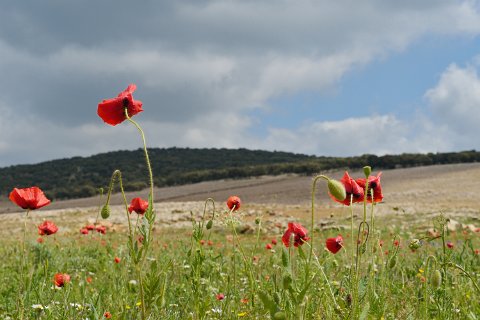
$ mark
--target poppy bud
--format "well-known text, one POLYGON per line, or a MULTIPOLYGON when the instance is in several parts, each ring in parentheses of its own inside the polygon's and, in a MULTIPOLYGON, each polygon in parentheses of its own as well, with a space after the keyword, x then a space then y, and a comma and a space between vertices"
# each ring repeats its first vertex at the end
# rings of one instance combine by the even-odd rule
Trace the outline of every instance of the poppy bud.
POLYGON ((395 267, 397 260, 396 255, 395 255, 391 257, 388 264, 388 267, 391 269, 395 267))
POLYGON ((208 230, 212 228, 213 224, 213 220, 209 220, 206 225, 206 229, 208 230))
POLYGON ((339 201, 343 201, 346 197, 346 193, 345 186, 339 181, 331 179, 329 179, 328 182, 328 188, 330 193, 333 197, 339 201))
POLYGON ((110 209, 108 204, 105 204, 102 209, 101 211, 101 215, 103 219, 107 219, 110 215, 110 209))
POLYGON ((414 239, 410 242, 409 247, 412 250, 416 250, 421 247, 421 243, 419 239, 414 239))
POLYGON ((433 274, 431 279, 432 283, 432 284, 435 288, 439 288, 442 282, 442 277, 441 273, 438 269, 436 270, 435 270, 433 274))
POLYGON ((286 319, 286 317, 285 312, 281 311, 277 311, 273 316, 273 319, 276 320, 282 320, 286 319))
POLYGON ((257 217, 255 220, 255 224, 259 225, 261 220, 259 220, 261 219, 257 217))
POLYGON ((364 168, 363 166, 363 171, 365 175, 365 176, 367 179, 370 175, 372 171, 371 167, 369 166, 365 166, 364 168))

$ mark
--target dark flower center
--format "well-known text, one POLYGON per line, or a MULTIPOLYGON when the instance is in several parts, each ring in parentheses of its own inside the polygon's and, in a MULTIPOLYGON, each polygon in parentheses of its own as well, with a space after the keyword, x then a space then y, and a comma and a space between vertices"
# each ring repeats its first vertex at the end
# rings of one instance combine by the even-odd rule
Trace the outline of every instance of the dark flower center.
POLYGON ((123 102, 123 107, 126 108, 129 106, 129 102, 128 98, 125 97, 122 102, 123 102))

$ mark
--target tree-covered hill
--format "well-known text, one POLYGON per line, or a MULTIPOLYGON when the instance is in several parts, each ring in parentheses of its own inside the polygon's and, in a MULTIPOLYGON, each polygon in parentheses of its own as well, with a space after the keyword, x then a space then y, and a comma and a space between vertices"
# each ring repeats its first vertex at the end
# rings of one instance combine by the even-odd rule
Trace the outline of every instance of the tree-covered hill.
MULTIPOLYGON (((149 152, 152 163, 156 187, 192 183, 201 181, 288 173, 311 174, 324 170, 348 168, 352 169, 370 165, 376 170, 403 167, 439 164, 474 162, 480 161, 480 153, 474 150, 452 153, 407 154, 378 156, 372 155, 364 155, 356 157, 319 157, 285 152, 238 149, 230 149, 152 148, 149 152)), ((47 192, 48 196, 56 199, 75 198, 91 196, 97 193, 100 187, 106 188, 114 170, 118 169, 122 171, 124 186, 127 191, 139 190, 147 187, 148 180, 143 151, 139 149, 134 151, 118 151, 99 154, 93 156, 54 160, 32 165, 19 165, 0 168, 0 192, 4 197, 15 187, 24 187, 37 185, 47 192)))

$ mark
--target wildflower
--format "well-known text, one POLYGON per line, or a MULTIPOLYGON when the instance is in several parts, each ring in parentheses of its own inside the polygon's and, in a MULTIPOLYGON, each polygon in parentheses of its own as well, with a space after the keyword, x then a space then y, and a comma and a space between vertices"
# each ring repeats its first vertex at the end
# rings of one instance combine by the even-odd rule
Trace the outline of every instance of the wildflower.
POLYGON ((70 275, 69 275, 65 273, 56 273, 54 276, 54 283, 56 287, 62 287, 66 284, 70 282, 70 275))
POLYGON ((89 231, 91 231, 95 230, 95 225, 91 224, 87 225, 83 228, 86 229, 89 231))
POLYGON ((41 189, 35 186, 34 187, 24 188, 21 189, 15 188, 10 192, 9 199, 15 204, 24 209, 28 209, 33 210, 38 209, 47 205, 52 201, 48 200, 41 189))
POLYGON ((475 249, 474 252, 477 256, 478 255, 480 254, 480 250, 479 249, 475 249))
POLYGON ((243 298, 239 301, 243 304, 246 304, 250 301, 246 298, 243 298))
POLYGON ((40 243, 40 244, 44 242, 44 239, 42 237, 38 237, 36 241, 38 242, 36 243, 40 243))
POLYGON ((306 241, 310 239, 307 235, 307 231, 301 224, 297 223, 292 223, 290 222, 287 229, 282 237, 282 241, 286 247, 290 247, 290 239, 293 235, 294 237, 293 242, 295 247, 297 247, 301 245, 306 241))
POLYGON ((80 233, 86 235, 89 233, 89 230, 85 228, 81 228, 83 229, 80 229, 80 233))
POLYGON ((90 284, 91 282, 92 284, 93 279, 91 277, 87 277, 86 280, 86 282, 90 284))
POLYGON ((226 296, 222 293, 220 293, 216 295, 216 299, 219 301, 223 300, 225 297, 226 296))
POLYGON ((268 244, 267 243, 265 247, 267 250, 271 250, 273 246, 271 246, 273 245, 269 243, 268 244))
POLYGON ((412 251, 419 249, 422 245, 419 239, 414 239, 410 242, 409 247, 412 251))
POLYGON ((106 311, 105 313, 104 311, 104 318, 110 319, 111 317, 112 319, 112 316, 110 312, 106 311))
POLYGON ((129 208, 128 206, 128 210, 131 214, 133 211, 140 215, 143 215, 146 211, 147 210, 149 205, 148 201, 145 200, 138 197, 132 199, 129 208))
POLYGON ((203 239, 200 240, 200 245, 204 246, 202 245, 204 245, 206 241, 203 239))
POLYGON ((114 260, 115 263, 117 264, 121 262, 121 258, 117 257, 115 257, 114 260))
POLYGON ((341 203, 345 205, 350 205, 351 199, 353 203, 362 202, 364 197, 364 191, 354 179, 349 176, 348 172, 345 172, 344 175, 340 181, 345 188, 346 196, 342 201, 338 199, 329 192, 330 197, 335 201, 341 203))
POLYGON ((97 226, 96 227, 96 231, 102 234, 106 234, 106 227, 101 225, 97 226))
POLYGON ((237 196, 230 196, 227 200, 227 206, 231 211, 235 211, 239 209, 241 205, 241 201, 239 197, 237 196))
POLYGON ((276 239, 272 239, 271 242, 273 245, 277 245, 277 240, 276 239))
POLYGON ((38 226, 38 234, 41 235, 49 235, 54 234, 58 231, 58 227, 52 222, 47 220, 38 226))
POLYGON ((135 101, 132 95, 136 88, 136 84, 130 84, 127 89, 120 93, 116 98, 104 100, 98 104, 97 114, 108 124, 114 126, 126 120, 125 110, 127 110, 129 118, 143 111, 142 106, 143 105, 141 101, 135 101))
POLYGON ((33 304, 32 307, 33 309, 38 310, 44 310, 44 306, 41 304, 33 304))
POLYGON ((398 247, 400 243, 400 241, 399 240, 395 240, 393 244, 394 244, 395 247, 398 247))
MULTIPOLYGON (((380 178, 382 173, 381 172, 376 176, 369 176, 368 179, 368 189, 367 200, 368 202, 372 202, 372 197, 370 191, 371 190, 373 190, 373 202, 381 202, 383 199, 383 195, 381 186, 380 182, 380 178)), ((366 183, 366 179, 362 178, 355 180, 360 187, 365 191, 366 183)))
POLYGON ((449 249, 453 249, 454 248, 454 244, 452 242, 448 241, 446 244, 449 249))
POLYGON ((335 238, 328 238, 326 241, 326 246, 328 250, 334 254, 336 254, 343 246, 343 239, 341 235, 340 235, 335 238))
POLYGON ((214 244, 212 240, 208 240, 207 244, 208 246, 212 246, 214 244))

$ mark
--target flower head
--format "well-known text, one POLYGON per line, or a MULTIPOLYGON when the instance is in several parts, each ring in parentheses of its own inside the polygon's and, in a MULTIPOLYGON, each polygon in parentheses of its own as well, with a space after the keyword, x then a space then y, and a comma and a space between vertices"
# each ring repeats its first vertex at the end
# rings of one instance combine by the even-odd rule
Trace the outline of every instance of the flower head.
POLYGON ((117 257, 115 257, 114 260, 115 263, 117 264, 121 262, 121 258, 117 257))
POLYGON ((449 240, 446 244, 446 245, 449 249, 453 249, 454 247, 454 243, 453 243, 450 241, 449 240))
POLYGON ((301 245, 306 241, 310 239, 307 235, 308 232, 301 224, 297 223, 288 223, 288 227, 283 236, 282 237, 282 241, 286 247, 290 247, 290 239, 293 235, 293 243, 295 247, 297 247, 301 245))
POLYGON ((222 293, 220 293, 216 295, 216 299, 220 301, 224 299, 225 297, 226 296, 222 293))
MULTIPOLYGON (((369 176, 368 181, 368 190, 367 201, 371 203, 372 201, 371 191, 369 190, 373 190, 373 202, 381 202, 383 199, 383 195, 381 186, 380 182, 381 174, 383 173, 379 172, 377 176, 369 176)), ((366 184, 366 180, 365 178, 361 178, 355 180, 360 187, 365 191, 366 184)))
POLYGON ((14 188, 9 195, 9 199, 21 208, 26 209, 35 210, 50 204, 51 201, 48 199, 46 197, 41 189, 35 186, 34 187, 22 188, 23 189, 14 188))
POLYGON ((89 231, 95 230, 95 225, 91 224, 89 225, 85 225, 87 226, 83 227, 89 231))
POLYGON ((96 227, 96 231, 102 234, 106 234, 106 227, 101 225, 97 226, 96 227))
POLYGON ((132 199, 129 208, 128 206, 128 210, 131 214, 133 211, 140 215, 143 215, 146 211, 147 210, 149 205, 148 201, 145 200, 138 197, 132 199))
POLYGON ((127 110, 129 117, 143 111, 142 106, 142 102, 134 100, 132 95, 136 88, 136 84, 130 84, 124 91, 119 94, 116 98, 104 100, 98 104, 97 114, 108 124, 114 126, 126 120, 125 109, 127 110))
POLYGON ((104 311, 104 318, 110 319, 111 317, 112 319, 112 314, 110 312, 106 311, 105 313, 104 311))
POLYGON ((230 196, 227 200, 227 206, 229 209, 230 210, 235 211, 239 209, 241 205, 241 201, 239 197, 237 196, 230 196))
POLYGON ((80 228, 80 233, 86 235, 90 232, 89 231, 87 228, 82 228, 81 230, 80 228))
POLYGON ((334 196, 330 192, 329 194, 332 199, 337 202, 341 203, 345 205, 350 205, 351 201, 353 203, 362 202, 364 197, 364 191, 354 179, 349 176, 348 172, 345 172, 344 175, 340 181, 345 187, 346 196, 344 200, 339 200, 334 196))
POLYGON ((343 239, 341 235, 338 236, 334 238, 328 238, 326 241, 326 246, 328 250, 334 254, 336 254, 343 246, 343 239))
POLYGON ((55 286, 59 287, 63 287, 66 284, 70 282, 70 275, 65 273, 56 273, 54 276, 54 282, 55 286))
POLYGON ((47 220, 38 226, 38 234, 41 235, 49 235, 54 234, 58 231, 58 227, 52 222, 47 220))
POLYGON ((38 242, 36 243, 40 243, 40 244, 44 242, 44 241, 43 237, 38 237, 36 241, 38 242))
POLYGON ((271 250, 273 247, 271 243, 267 243, 269 244, 266 244, 265 248, 268 250, 271 250))

